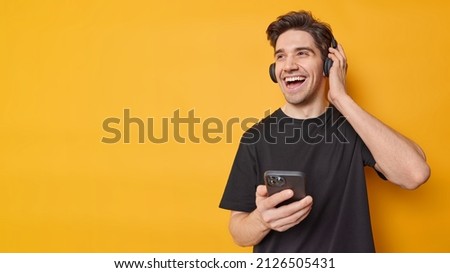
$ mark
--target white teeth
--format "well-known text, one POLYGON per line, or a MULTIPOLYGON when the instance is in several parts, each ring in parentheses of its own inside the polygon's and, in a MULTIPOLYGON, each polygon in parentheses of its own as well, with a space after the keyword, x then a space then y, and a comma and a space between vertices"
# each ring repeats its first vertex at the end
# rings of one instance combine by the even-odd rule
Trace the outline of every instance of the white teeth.
POLYGON ((285 80, 286 82, 299 81, 305 80, 305 77, 297 76, 293 77, 286 77, 285 80))

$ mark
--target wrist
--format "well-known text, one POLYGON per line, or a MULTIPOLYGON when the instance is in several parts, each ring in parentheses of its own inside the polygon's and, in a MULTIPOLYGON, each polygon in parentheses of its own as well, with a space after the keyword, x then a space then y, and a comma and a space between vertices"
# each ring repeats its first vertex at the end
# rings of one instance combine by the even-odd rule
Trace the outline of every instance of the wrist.
POLYGON ((266 233, 271 230, 270 224, 265 221, 261 213, 258 209, 255 209, 249 216, 253 217, 254 221, 257 225, 259 230, 263 233, 266 233))
POLYGON ((347 106, 353 102, 352 98, 346 93, 344 92, 337 96, 331 97, 330 98, 330 103, 334 105, 341 113, 347 108, 347 106))

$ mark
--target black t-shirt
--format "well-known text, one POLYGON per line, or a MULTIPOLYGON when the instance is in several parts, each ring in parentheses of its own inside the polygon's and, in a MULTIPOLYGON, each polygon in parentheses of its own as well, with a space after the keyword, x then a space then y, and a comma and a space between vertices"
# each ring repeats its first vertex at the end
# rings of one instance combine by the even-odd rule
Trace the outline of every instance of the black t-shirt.
POLYGON ((271 231, 258 245, 254 246, 254 252, 375 252, 370 219, 364 169, 365 165, 374 167, 375 160, 361 139, 343 116, 333 107, 329 107, 323 114, 316 118, 302 120, 290 118, 279 109, 245 132, 241 140, 220 205, 221 208, 237 211, 251 212, 256 208, 255 193, 257 185, 264 184, 263 175, 266 170, 277 170, 300 171, 306 173, 306 194, 313 196, 313 206, 309 216, 299 224, 283 232, 271 231))

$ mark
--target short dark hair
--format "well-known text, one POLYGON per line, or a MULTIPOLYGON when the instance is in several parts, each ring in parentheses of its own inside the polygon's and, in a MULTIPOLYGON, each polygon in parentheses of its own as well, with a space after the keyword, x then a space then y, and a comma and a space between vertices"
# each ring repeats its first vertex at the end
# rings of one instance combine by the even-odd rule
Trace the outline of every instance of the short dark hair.
POLYGON ((329 24, 320 21, 312 16, 311 12, 305 11, 292 11, 284 15, 278 17, 277 20, 271 23, 266 30, 267 38, 270 42, 271 46, 275 49, 277 41, 280 35, 287 31, 292 29, 304 31, 310 34, 313 38, 317 47, 320 49, 322 59, 325 60, 327 57, 333 36, 331 28, 329 24))

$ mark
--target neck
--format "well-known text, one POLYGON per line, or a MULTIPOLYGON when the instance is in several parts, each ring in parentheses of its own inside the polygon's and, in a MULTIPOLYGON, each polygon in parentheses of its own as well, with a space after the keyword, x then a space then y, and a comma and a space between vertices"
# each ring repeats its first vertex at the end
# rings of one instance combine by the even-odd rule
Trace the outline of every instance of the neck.
POLYGON ((324 98, 325 99, 317 100, 313 103, 305 104, 291 104, 287 102, 286 104, 281 107, 281 110, 288 116, 297 119, 303 119, 314 118, 319 116, 324 113, 329 104, 328 100, 324 98))

